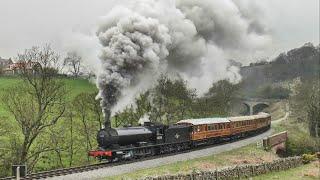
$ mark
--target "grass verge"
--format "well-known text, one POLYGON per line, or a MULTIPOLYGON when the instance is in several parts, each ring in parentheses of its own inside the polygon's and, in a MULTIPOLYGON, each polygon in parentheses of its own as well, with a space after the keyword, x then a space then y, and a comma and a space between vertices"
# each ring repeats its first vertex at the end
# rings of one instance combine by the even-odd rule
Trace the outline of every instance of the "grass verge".
POLYGON ((194 170, 207 170, 219 168, 226 166, 245 164, 251 164, 265 162, 269 162, 274 160, 278 158, 276 155, 271 152, 266 152, 261 148, 257 148, 257 144, 250 144, 250 145, 237 149, 222 153, 200 158, 184 161, 177 162, 172 164, 160 166, 158 167, 139 170, 135 172, 107 178, 106 179, 118 180, 123 179, 136 179, 148 176, 153 176, 169 174, 175 174, 192 172, 194 170))

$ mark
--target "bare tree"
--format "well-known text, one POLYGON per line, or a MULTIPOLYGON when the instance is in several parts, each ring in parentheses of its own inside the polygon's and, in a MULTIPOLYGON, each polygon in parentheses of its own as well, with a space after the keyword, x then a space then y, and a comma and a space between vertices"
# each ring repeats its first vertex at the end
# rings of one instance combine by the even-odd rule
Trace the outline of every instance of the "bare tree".
POLYGON ((292 117, 296 117, 298 121, 304 121, 302 122, 308 123, 310 135, 313 137, 320 137, 320 87, 320 83, 318 79, 311 79, 303 82, 298 86, 295 94, 291 98, 290 103, 290 107, 292 110, 292 117))
MULTIPOLYGON (((86 144, 86 151, 90 151, 88 150, 92 149, 92 133, 93 135, 92 129, 97 129, 96 124, 96 122, 90 121, 92 113, 92 106, 91 102, 96 100, 92 96, 92 95, 88 93, 79 93, 81 94, 77 95, 73 101, 73 106, 78 117, 81 119, 83 127, 86 144)), ((87 157, 87 161, 89 162, 89 157, 87 157)), ((101 127, 101 121, 99 121, 100 125, 101 127)))
POLYGON ((319 138, 320 136, 320 90, 319 81, 315 82, 317 83, 314 83, 312 88, 311 93, 309 97, 308 109, 308 113, 309 127, 310 135, 314 137, 319 138))
POLYGON ((69 153, 69 166, 71 167, 73 163, 74 151, 74 126, 73 128, 74 122, 73 123, 74 119, 74 114, 71 109, 71 111, 68 112, 67 116, 69 120, 70 126, 69 125, 70 135, 69 150, 68 155, 69 153))
POLYGON ((102 128, 103 118, 102 109, 101 111, 100 101, 96 99, 96 94, 97 96, 98 92, 91 92, 93 93, 88 93, 87 96, 87 101, 88 107, 90 111, 93 115, 93 117, 99 124, 100 129, 102 128))
POLYGON ((22 81, 17 85, 9 89, 7 89, 1 99, 8 110, 14 117, 20 128, 22 135, 22 141, 18 151, 18 158, 17 163, 23 164, 32 163, 29 161, 35 162, 41 153, 48 150, 48 147, 31 150, 32 146, 40 133, 44 132, 49 127, 55 125, 62 116, 65 110, 65 86, 62 81, 56 77, 59 70, 59 55, 53 51, 49 45, 42 47, 35 47, 25 50, 23 54, 18 54, 18 59, 21 65, 22 73, 21 72, 22 81))
POLYGON ((82 66, 81 61, 82 63, 82 57, 77 54, 77 52, 73 51, 72 52, 68 52, 67 55, 67 56, 64 60, 64 65, 69 67, 69 71, 73 74, 73 77, 78 77, 80 75, 82 66))

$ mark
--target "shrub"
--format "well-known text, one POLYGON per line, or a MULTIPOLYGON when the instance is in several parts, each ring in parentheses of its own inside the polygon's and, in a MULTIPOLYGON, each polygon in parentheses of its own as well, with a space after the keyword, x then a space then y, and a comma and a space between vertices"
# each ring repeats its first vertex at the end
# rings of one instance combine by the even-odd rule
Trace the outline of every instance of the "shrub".
POLYGON ((293 156, 305 154, 309 154, 313 153, 317 151, 318 146, 314 140, 312 138, 308 137, 299 137, 295 136, 297 137, 289 137, 286 143, 286 155, 289 156, 293 156))
POLYGON ((312 155, 313 154, 303 154, 302 157, 303 163, 306 164, 311 162, 312 161, 316 160, 317 158, 316 154, 312 155))

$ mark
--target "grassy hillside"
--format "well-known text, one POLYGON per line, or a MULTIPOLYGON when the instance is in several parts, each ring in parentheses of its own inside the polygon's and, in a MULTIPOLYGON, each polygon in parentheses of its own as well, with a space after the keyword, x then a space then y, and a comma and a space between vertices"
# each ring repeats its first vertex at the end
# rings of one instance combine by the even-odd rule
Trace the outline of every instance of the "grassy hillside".
MULTIPOLYGON (((85 92, 92 92, 97 90, 96 86, 92 83, 87 80, 83 79, 73 79, 65 78, 63 80, 66 86, 67 90, 67 95, 68 99, 72 99, 79 94, 85 92)), ((9 86, 13 86, 18 83, 22 81, 21 80, 19 77, 1 77, 0 75, 0 97, 1 97, 4 91, 4 89, 7 89, 11 87, 9 86)), ((0 99, 0 116, 8 117, 12 116, 5 110, 5 108, 2 101, 0 99)))
MULTIPOLYGON (((96 88, 95 84, 85 79, 76 79, 65 78, 61 79, 63 80, 71 96, 75 96, 80 93, 83 92, 88 92, 96 90, 96 88)), ((13 85, 20 82, 22 80, 18 77, 5 77, 7 76, 1 77, 0 75, 0 90, 7 88, 8 88, 13 85)), ((1 94, 1 90, 0 92, 1 94)))
MULTIPOLYGON (((6 89, 18 83, 19 83, 20 80, 18 78, 14 77, 1 77, 0 75, 0 96, 1 98, 4 91, 4 89, 6 89)), ((4 105, 1 99, 0 100, 0 119, 1 117, 5 117, 7 118, 11 116, 5 109, 4 105)))
POLYGON ((284 100, 285 101, 276 102, 271 104, 270 107, 266 108, 266 111, 270 113, 271 115, 272 120, 276 120, 284 117, 286 113, 286 104, 288 103, 284 100))

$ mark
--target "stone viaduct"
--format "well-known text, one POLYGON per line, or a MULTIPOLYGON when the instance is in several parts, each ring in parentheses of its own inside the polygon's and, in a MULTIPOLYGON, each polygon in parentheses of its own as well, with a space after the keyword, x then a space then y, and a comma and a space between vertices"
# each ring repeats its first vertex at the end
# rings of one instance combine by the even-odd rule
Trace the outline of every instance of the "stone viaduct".
POLYGON ((253 98, 249 99, 242 99, 242 103, 246 106, 249 113, 249 115, 257 114, 259 112, 263 109, 267 107, 269 107, 269 106, 272 102, 276 102, 279 100, 262 99, 253 98))

